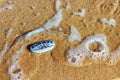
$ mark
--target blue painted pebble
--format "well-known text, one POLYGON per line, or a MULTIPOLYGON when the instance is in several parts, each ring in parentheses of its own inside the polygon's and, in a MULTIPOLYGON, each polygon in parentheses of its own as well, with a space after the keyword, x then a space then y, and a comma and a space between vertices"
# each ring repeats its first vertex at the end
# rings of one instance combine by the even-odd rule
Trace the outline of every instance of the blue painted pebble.
POLYGON ((34 53, 41 53, 46 52, 53 49, 55 46, 55 42, 51 40, 46 40, 38 42, 32 44, 28 46, 29 50, 34 53))

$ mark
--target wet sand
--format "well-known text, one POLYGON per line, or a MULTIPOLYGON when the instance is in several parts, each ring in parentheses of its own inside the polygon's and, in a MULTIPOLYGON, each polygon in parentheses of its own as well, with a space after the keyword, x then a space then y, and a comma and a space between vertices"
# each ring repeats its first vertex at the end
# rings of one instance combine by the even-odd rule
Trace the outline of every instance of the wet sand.
MULTIPOLYGON (((25 47, 19 59, 19 63, 24 73, 24 80, 27 80, 29 77, 29 80, 110 80, 120 78, 120 62, 114 65, 108 65, 104 63, 95 63, 91 65, 84 66, 78 67, 72 66, 68 64, 67 63, 65 59, 65 54, 68 49, 72 46, 75 46, 79 44, 79 42, 75 42, 71 43, 68 42, 68 37, 70 33, 70 26, 73 25, 77 28, 81 35, 82 39, 85 39, 87 36, 99 33, 105 34, 107 38, 107 43, 109 47, 110 51, 114 51, 120 44, 120 1, 118 0, 90 0, 92 1, 86 0, 82 1, 78 0, 70 0, 70 8, 66 8, 67 2, 66 0, 61 0, 61 5, 60 7, 63 11, 63 15, 62 20, 59 25, 58 28, 53 28, 52 31, 48 31, 36 34, 26 40, 25 39, 21 40, 18 44, 10 46, 12 47, 7 50, 7 53, 3 56, 3 60, 0 64, 0 80, 9 80, 8 69, 8 68, 11 63, 11 56, 15 54, 15 53, 22 45, 25 46, 25 47), (27 48, 27 45, 38 41, 46 40, 47 39, 51 39, 55 41, 56 45, 54 49, 45 53, 46 54, 34 54, 30 52, 27 48), (99 19, 103 17, 110 19, 108 18, 114 18, 116 21, 116 26, 114 27, 107 24, 105 24, 101 23, 99 19), (73 16, 73 12, 77 12, 83 8, 87 9, 86 10, 86 14, 82 17, 74 15, 73 16), (59 31, 59 27, 61 27, 63 31, 59 31)), ((41 26, 56 13, 55 6, 56 1, 54 0, 45 0, 47 1, 41 0, 15 0, 10 2, 6 0, 0 0, 0 6, 11 5, 13 6, 13 9, 5 9, 0 12, 0 39, 1 37, 0 46, 0 50, 2 50, 2 48, 7 41, 8 45, 9 47, 17 37, 23 34, 40 26, 41 26), (13 31, 7 36, 5 35, 5 31, 10 27, 13 31)))

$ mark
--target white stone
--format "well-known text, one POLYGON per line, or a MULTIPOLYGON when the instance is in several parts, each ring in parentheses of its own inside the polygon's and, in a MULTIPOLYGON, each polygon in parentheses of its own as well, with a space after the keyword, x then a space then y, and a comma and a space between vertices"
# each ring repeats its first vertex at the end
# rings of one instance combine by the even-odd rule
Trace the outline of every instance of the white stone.
POLYGON ((35 43, 30 45, 29 48, 31 52, 36 53, 42 53, 52 50, 55 46, 55 45, 54 41, 50 40, 43 40, 45 41, 37 42, 35 43))

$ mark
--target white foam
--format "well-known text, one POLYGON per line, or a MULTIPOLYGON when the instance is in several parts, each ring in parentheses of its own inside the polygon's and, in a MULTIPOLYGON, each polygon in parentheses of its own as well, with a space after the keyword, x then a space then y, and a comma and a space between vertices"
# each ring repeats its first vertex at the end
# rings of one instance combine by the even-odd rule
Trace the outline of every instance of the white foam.
POLYGON ((47 29, 51 29, 53 27, 57 27, 60 23, 62 20, 62 10, 60 10, 50 19, 42 26, 36 29, 31 31, 26 34, 26 38, 31 36, 37 33, 39 33, 45 31, 47 29))
POLYGON ((83 60, 85 56, 93 59, 94 60, 103 58, 101 59, 106 60, 106 56, 107 58, 109 54, 109 49, 106 42, 106 36, 102 34, 95 34, 97 35, 90 36, 86 38, 83 42, 76 47, 72 48, 69 50, 68 51, 66 55, 68 57, 66 59, 68 63, 75 65, 78 65, 82 63, 82 59, 83 60), (102 47, 99 47, 100 51, 100 52, 93 51, 89 49, 89 45, 92 43, 93 43, 96 42, 100 43, 102 47), (73 58, 77 59, 74 61, 72 61, 73 58))
POLYGON ((108 20, 105 18, 101 18, 100 20, 103 24, 108 23, 108 20))
POLYGON ((14 6, 8 5, 6 6, 5 7, 5 8, 10 10, 14 8, 12 7, 14 6))
POLYGON ((58 27, 58 26, 62 20, 62 14, 63 16, 62 11, 63 10, 58 10, 56 14, 45 23, 44 25, 37 28, 31 31, 29 31, 25 34, 24 34, 19 37, 17 37, 13 44, 11 46, 19 43, 21 41, 19 40, 27 39, 33 35, 38 33, 43 32, 47 30, 49 30, 54 27, 58 27))
POLYGON ((74 40, 81 41, 81 37, 79 31, 73 26, 71 26, 70 29, 71 32, 68 38, 68 41, 71 42, 76 41, 74 40))
POLYGON ((82 60, 84 60, 85 56, 85 55, 77 53, 78 51, 78 49, 76 48, 72 48, 69 50, 68 51, 66 54, 66 60, 69 64, 76 65, 82 65, 82 60))
POLYGON ((5 5, 7 6, 0 7, 0 12, 6 9, 10 9, 9 10, 13 9, 13 6, 11 5, 5 5))
POLYGON ((24 75, 22 70, 18 62, 19 61, 19 57, 23 50, 24 46, 23 46, 17 51, 16 52, 12 57, 12 63, 8 68, 8 73, 10 77, 10 80, 23 80, 23 75, 24 75))
POLYGON ((2 12, 5 8, 4 7, 0 7, 0 12, 2 12))
POLYGON ((108 24, 114 26, 116 26, 116 22, 115 19, 111 18, 110 17, 109 22, 108 24))
POLYGON ((8 43, 6 42, 3 47, 1 51, 0 52, 0 64, 2 61, 3 57, 7 51, 8 49, 8 43))
POLYGON ((83 10, 82 8, 80 12, 75 12, 72 14, 77 15, 83 17, 85 15, 86 11, 87 10, 83 8, 83 10))
POLYGON ((57 27, 60 23, 62 20, 62 10, 59 10, 53 17, 46 22, 43 26, 45 29, 51 29, 53 27, 57 27))
POLYGON ((111 51, 110 59, 109 63, 112 65, 117 64, 120 60, 120 46, 118 46, 118 48, 112 52, 111 51))
POLYGON ((85 46, 88 51, 87 55, 88 53, 88 55, 92 55, 92 58, 97 59, 95 58, 104 57, 104 58, 107 57, 109 54, 109 49, 107 45, 106 38, 106 36, 102 34, 97 34, 86 38, 86 40, 82 43, 86 45, 85 46), (93 42, 98 42, 99 43, 99 47, 97 48, 101 51, 100 52, 96 52, 92 51, 89 49, 89 45, 92 43, 95 43, 93 42))
POLYGON ((115 19, 111 18, 110 19, 102 18, 100 20, 103 24, 107 24, 112 26, 116 26, 116 22, 115 19))
POLYGON ((30 37, 35 34, 38 33, 45 31, 45 28, 40 27, 36 29, 31 31, 26 34, 26 38, 30 37))
POLYGON ((56 0, 56 4, 55 7, 56 11, 59 11, 60 9, 61 1, 60 0, 56 0))

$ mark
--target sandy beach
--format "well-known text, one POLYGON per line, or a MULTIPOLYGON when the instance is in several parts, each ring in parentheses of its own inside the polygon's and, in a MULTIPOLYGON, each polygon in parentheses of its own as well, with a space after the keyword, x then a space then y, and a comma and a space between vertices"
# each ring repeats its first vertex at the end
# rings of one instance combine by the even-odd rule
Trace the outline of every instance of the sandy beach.
MULTIPOLYGON (((120 80, 120 47, 119 49, 120 41, 120 0, 0 0, 0 80, 120 80), (101 39, 105 39, 103 43, 107 48, 105 49, 106 51, 107 57, 104 62, 100 60, 104 58, 100 58, 99 60, 94 59, 86 53, 84 51, 82 54, 85 53, 85 59, 82 66, 79 60, 77 64, 73 65, 68 63, 66 55, 69 50, 76 48, 75 53, 81 53, 76 51, 81 48, 76 46, 80 46, 89 37, 98 34, 103 34, 106 38, 102 37, 101 39), (34 53, 28 50, 27 46, 36 42, 47 40, 51 39, 55 42, 55 47, 47 52, 41 53, 34 53), (71 33, 72 39, 70 36, 71 33)), ((103 45, 102 50, 105 48, 103 45)), ((96 41, 100 39, 98 37, 96 41)), ((90 49, 93 50, 95 49, 90 49)))

